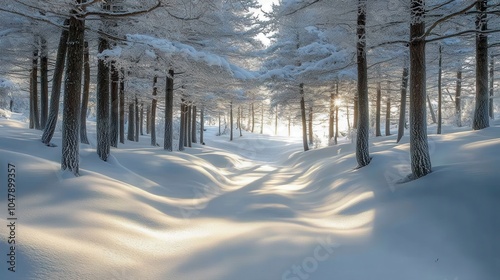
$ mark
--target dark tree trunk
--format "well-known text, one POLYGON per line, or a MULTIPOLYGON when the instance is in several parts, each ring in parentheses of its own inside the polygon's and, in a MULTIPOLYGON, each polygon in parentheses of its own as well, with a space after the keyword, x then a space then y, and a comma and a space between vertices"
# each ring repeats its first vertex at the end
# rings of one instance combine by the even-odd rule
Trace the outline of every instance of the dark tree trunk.
MULTIPOLYGON (((79 176, 79 133, 80 105, 82 74, 85 24, 83 19, 77 17, 78 11, 72 11, 73 15, 69 21, 69 30, 67 52, 66 77, 64 88, 63 122, 62 139, 62 150, 61 169, 72 171, 75 176, 79 176)), ((81 0, 77 0, 77 3, 81 3, 81 0)))
POLYGON ((359 105, 358 94, 356 91, 354 98, 353 114, 353 118, 352 127, 355 129, 357 129, 359 121, 359 105))
POLYGON ((255 116, 254 103, 252 103, 251 106, 251 119, 252 117, 251 124, 251 130, 252 134, 254 132, 255 122, 255 116))
POLYGON ((349 108, 349 104, 347 104, 346 107, 346 116, 348 128, 349 132, 351 130, 350 117, 349 108))
MULTIPOLYGON (((164 144, 164 149, 169 151, 173 151, 173 93, 174 71, 169 69, 166 79, 165 103, 165 121, 164 144)), ((181 104, 181 121, 182 119, 182 106, 181 104)), ((153 118, 151 123, 154 123, 153 118)), ((180 145, 178 150, 181 150, 180 145)), ((182 124, 181 127, 182 130, 182 124)))
POLYGON ((122 74, 120 78, 119 99, 119 108, 120 106, 119 115, 119 133, 120 143, 124 144, 125 142, 125 129, 124 131, 125 123, 125 106, 124 77, 124 72, 122 69, 121 74, 122 74))
POLYGON ((367 165, 370 163, 371 159, 369 155, 369 145, 368 141, 369 135, 369 119, 368 94, 367 71, 366 48, 366 32, 365 28, 366 22, 366 12, 367 0, 358 0, 358 7, 357 30, 357 49, 358 91, 358 119, 357 130, 356 153, 356 157, 359 168, 367 165))
POLYGON ((48 61, 47 42, 44 37, 41 37, 41 45, 40 68, 40 121, 41 129, 44 129, 46 125, 48 116, 48 61))
POLYGON ((304 151, 308 151, 309 149, 307 135, 307 128, 306 113, 304 95, 304 85, 302 82, 299 86, 300 94, 301 98, 300 102, 301 114, 302 134, 303 145, 304 151))
POLYGON ((330 95, 329 106, 329 116, 328 135, 328 143, 330 144, 331 141, 334 135, 334 124, 335 104, 335 93, 332 92, 330 95))
POLYGON ((414 178, 419 178, 426 175, 431 172, 431 163, 428 146, 427 135, 426 98, 426 77, 425 54, 425 39, 423 36, 425 32, 425 0, 411 0, 411 7, 410 44, 410 109, 409 113, 410 117, 410 147, 411 167, 412 173, 414 178))
POLYGON ((83 87, 82 102, 80 114, 80 142, 85 144, 89 144, 89 140, 88 140, 86 127, 87 111, 89 98, 90 86, 90 72, 89 51, 88 42, 85 40, 84 44, 83 65, 84 69, 83 87))
POLYGON ((192 120, 191 129, 192 129, 191 133, 192 139, 191 138, 192 143, 197 143, 196 130, 197 132, 196 122, 197 112, 197 108, 194 104, 192 107, 192 117, 191 115, 192 120))
POLYGON ((377 137, 382 135, 381 132, 381 98, 382 100, 381 93, 381 82, 379 81, 377 82, 376 99, 376 125, 375 123, 376 135, 377 137))
POLYGON ((179 151, 183 151, 184 149, 184 144, 185 124, 185 120, 186 108, 185 101, 182 97, 181 99, 181 103, 180 118, 180 122, 179 141, 179 151))
POLYGON ((479 130, 484 128, 489 127, 489 108, 488 103, 489 99, 488 84, 488 34, 480 33, 487 30, 487 0, 478 0, 476 6, 477 13, 476 24, 476 30, 478 31, 476 35, 476 87, 475 108, 472 128, 475 130, 479 130))
POLYGON ((140 125, 139 108, 139 104, 137 96, 136 95, 134 104, 135 106, 135 123, 134 128, 135 126, 134 133, 135 131, 135 136, 134 138, 136 142, 139 142, 139 129, 140 125))
POLYGON ((386 107, 386 111, 385 134, 386 136, 390 136, 391 135, 390 131, 391 113, 391 101, 390 97, 387 98, 386 107))
POLYGON ((35 40, 35 49, 33 52, 32 66, 30 78, 30 122, 29 127, 31 128, 40 129, 39 113, 38 102, 38 48, 37 50, 38 44, 38 40, 35 40))
MULTIPOLYGON (((61 90, 62 80, 65 65, 68 36, 68 30, 64 28, 61 32, 56 58, 54 71, 52 81, 52 86, 50 102, 50 112, 48 117, 48 121, 45 128, 41 139, 44 144, 49 145, 55 130, 56 124, 58 119, 59 111, 60 94, 61 90)), ((69 20, 65 20, 64 25, 67 26, 69 25, 69 20)))
POLYGON ((200 111, 200 144, 204 145, 204 107, 202 107, 200 111))
POLYGON ((457 126, 460 127, 462 126, 461 117, 461 93, 462 75, 462 71, 460 68, 457 72, 456 88, 455 101, 455 111, 457 126))
POLYGON ((187 143, 188 147, 192 147, 192 107, 194 106, 190 105, 189 105, 187 109, 188 110, 187 115, 187 123, 186 121, 187 127, 187 143))
POLYGON ((146 110, 146 134, 150 134, 151 120, 151 106, 149 105, 147 105, 146 110))
POLYGON ((309 110, 309 119, 308 123, 309 137, 309 144, 312 145, 313 145, 314 141, 313 124, 313 107, 310 107, 309 110))
POLYGON ((233 139, 233 104, 231 100, 230 105, 230 141, 234 140, 233 139))
POLYGON ((120 82, 118 69, 115 68, 115 62, 111 62, 111 90, 110 88, 111 95, 111 112, 110 121, 110 145, 115 148, 118 147, 119 129, 119 86, 120 82))
POLYGON ((439 52, 438 67, 438 104, 437 129, 437 134, 441 134, 442 130, 442 47, 443 46, 439 45, 439 49, 438 54, 439 52))
MULTIPOLYGON (((151 131, 150 138, 151 136, 151 146, 157 146, 156 135, 156 120, 157 98, 156 100, 157 92, 157 75, 153 79, 153 98, 152 98, 150 127, 151 131)), ((168 103, 168 80, 169 78, 167 74, 166 80, 167 78, 166 91, 166 106, 165 115, 166 113, 165 120, 165 133, 167 133, 167 120, 168 122, 167 115, 167 110, 169 109, 167 105, 174 106, 170 103, 168 103)), ((172 141, 170 137, 170 144, 168 148, 165 144, 168 140, 164 138, 164 149, 172 151, 172 141)), ((171 122, 169 123, 170 127, 170 136, 172 131, 171 126, 171 122)), ((170 108, 170 112, 172 115, 173 108, 170 108)), ((174 116, 170 115, 172 119, 172 117, 174 116)))
POLYGON ((132 100, 129 104, 128 113, 128 123, 127 140, 131 141, 135 141, 134 134, 134 103, 132 100))
POLYGON ((188 139, 189 130, 188 128, 189 124, 188 117, 189 107, 187 104, 188 103, 186 100, 186 104, 184 109, 185 110, 184 117, 184 140, 183 138, 184 143, 184 147, 188 147, 188 139))
POLYGON ((406 106, 407 94, 408 80, 409 70, 405 61, 405 65, 403 69, 402 79, 400 91, 401 91, 400 104, 399 120, 398 129, 397 144, 400 141, 404 134, 406 121, 406 106))
POLYGON ((144 104, 145 103, 141 102, 140 107, 140 135, 144 135, 143 125, 144 121, 144 104))
POLYGON ((494 105, 493 101, 494 93, 494 57, 492 56, 490 56, 490 61, 489 80, 490 83, 489 88, 490 97, 489 100, 489 115, 491 119, 494 119, 495 118, 494 113, 494 105))
POLYGON ((242 136, 242 122, 243 108, 242 110, 240 106, 238 111, 239 115, 239 119, 240 121, 239 128, 239 132, 241 138, 242 136))
MULTIPOLYGON (((96 108, 96 124, 97 142, 96 149, 100 159, 104 161, 107 161, 110 151, 110 134, 109 136, 110 127, 109 123, 110 119, 110 93, 109 91, 110 87, 109 78, 110 72, 108 63, 103 59, 98 59, 97 77, 96 108)), ((98 50, 100 54, 109 47, 108 41, 104 38, 100 36, 98 50)))

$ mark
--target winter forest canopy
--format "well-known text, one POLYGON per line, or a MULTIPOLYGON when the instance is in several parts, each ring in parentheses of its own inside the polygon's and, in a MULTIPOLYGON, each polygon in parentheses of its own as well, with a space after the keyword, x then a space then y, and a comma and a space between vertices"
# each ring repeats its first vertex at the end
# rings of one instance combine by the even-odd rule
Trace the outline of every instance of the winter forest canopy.
MULTIPOLYGON (((371 150, 379 151, 372 142, 395 134, 390 143, 408 142, 409 147, 402 156, 405 172, 384 178, 400 184, 422 180, 434 171, 432 154, 435 144, 429 142, 429 134, 445 134, 459 129, 480 132, 498 117, 500 106, 496 73, 500 42, 500 0, 490 0, 206 0, 55 0, 49 1, 3 0, 0 11, 0 119, 17 113, 32 131, 36 131, 45 148, 60 155, 60 168, 75 177, 87 176, 80 171, 82 153, 91 149, 102 162, 113 163, 120 154, 120 148, 145 138, 155 154, 165 155, 173 162, 185 159, 192 149, 205 143, 208 132, 214 132, 217 138, 234 141, 244 137, 242 131, 300 140, 301 158, 322 147, 340 147, 349 143, 353 148, 348 153, 356 159, 349 168, 357 171, 376 164, 377 156, 386 159, 382 154, 373 155, 371 150), (54 144, 53 135, 60 135, 61 141, 54 144)), ((308 279, 293 271, 285 279, 308 279)))

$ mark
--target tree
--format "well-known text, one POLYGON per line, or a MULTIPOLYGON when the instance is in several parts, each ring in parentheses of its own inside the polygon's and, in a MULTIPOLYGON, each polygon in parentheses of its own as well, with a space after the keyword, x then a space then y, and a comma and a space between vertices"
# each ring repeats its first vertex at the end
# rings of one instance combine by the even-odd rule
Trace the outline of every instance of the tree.
MULTIPOLYGON (((109 124, 110 120, 109 111, 110 104, 109 102, 110 98, 109 67, 106 57, 102 56, 98 61, 97 76, 97 90, 96 97, 97 103, 96 126, 97 141, 96 146, 97 153, 100 159, 106 162, 110 152, 110 128, 109 124)), ((105 38, 99 37, 98 51, 102 54, 109 47, 108 42, 105 38)))
POLYGON ((476 37, 476 87, 475 108, 472 128, 475 130, 479 130, 484 128, 489 127, 489 108, 488 103, 489 99, 488 84, 488 35, 483 33, 487 30, 487 0, 478 0, 476 6, 477 13, 476 22, 476 28, 477 32, 476 37))
MULTIPOLYGON (((174 70, 170 69, 166 78, 165 107, 165 122, 164 149, 169 151, 173 150, 173 94, 173 86, 174 70)), ((181 116, 183 108, 181 104, 181 116)), ((181 150, 180 145, 178 150, 181 150)))

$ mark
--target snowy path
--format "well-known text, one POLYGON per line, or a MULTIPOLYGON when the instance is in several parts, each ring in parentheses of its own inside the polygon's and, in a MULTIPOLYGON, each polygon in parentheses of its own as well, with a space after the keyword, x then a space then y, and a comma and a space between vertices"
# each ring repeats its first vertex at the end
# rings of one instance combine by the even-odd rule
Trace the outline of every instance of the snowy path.
MULTIPOLYGON (((430 137, 435 172, 420 180, 395 186, 393 181, 408 174, 408 138, 395 145, 393 136, 376 139, 371 148, 373 163, 360 170, 354 170, 355 162, 352 145, 346 144, 302 153, 299 141, 246 133, 232 142, 209 129, 206 136, 206 146, 197 145, 183 152, 167 152, 148 145, 149 139, 143 136, 140 143, 127 143, 113 150, 110 162, 101 162, 90 145, 81 145, 81 177, 75 178, 59 170, 60 149, 43 146, 38 140, 38 132, 24 128, 24 124, 0 119, 0 163, 15 162, 18 166, 19 231, 18 270, 15 278, 0 266, 0 279, 167 279, 178 280, 205 279, 209 280, 336 279, 410 279, 471 279, 494 280, 500 272, 500 241, 497 235, 500 229, 500 197, 499 182, 500 126, 480 131, 467 131, 430 137)), ((0 232, 1 252, 7 249, 7 231, 0 232)), ((1 205, 4 209, 5 193, 0 193, 1 205)), ((55 143, 60 145, 60 137, 56 134, 55 143)))

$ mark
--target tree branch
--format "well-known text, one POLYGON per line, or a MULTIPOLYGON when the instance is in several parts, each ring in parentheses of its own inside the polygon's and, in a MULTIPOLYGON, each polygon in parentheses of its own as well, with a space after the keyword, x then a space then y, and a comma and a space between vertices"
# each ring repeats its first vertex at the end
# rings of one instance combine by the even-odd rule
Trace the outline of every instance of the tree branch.
POLYGON ((465 13, 476 5, 476 1, 473 2, 473 3, 461 10, 443 17, 440 19, 434 22, 427 30, 422 37, 424 38, 428 36, 432 31, 435 27, 436 27, 441 23, 449 19, 458 15, 463 14, 465 13))
POLYGON ((136 11, 132 12, 117 13, 109 12, 87 12, 82 14, 83 17, 92 16, 97 16, 105 18, 117 18, 135 16, 143 14, 148 13, 162 6, 161 1, 158 1, 156 5, 152 7, 145 10, 136 11))

